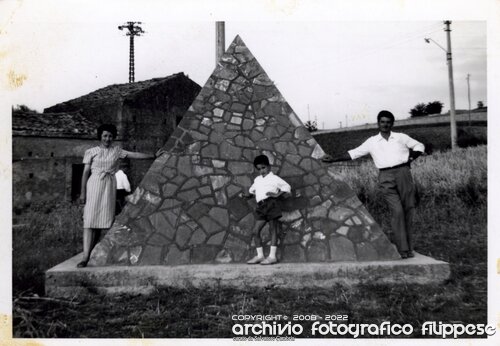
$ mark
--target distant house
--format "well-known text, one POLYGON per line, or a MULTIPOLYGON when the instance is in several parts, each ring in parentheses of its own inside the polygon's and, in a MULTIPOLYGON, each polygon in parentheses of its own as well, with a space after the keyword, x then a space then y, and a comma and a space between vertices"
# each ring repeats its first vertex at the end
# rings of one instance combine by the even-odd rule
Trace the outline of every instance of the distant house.
POLYGON ((125 149, 154 153, 160 147, 164 144, 199 92, 201 87, 181 72, 164 78, 157 78, 140 82, 111 85, 75 99, 64 102, 45 109, 43 113, 66 112, 73 112, 78 111, 86 118, 98 124, 109 123, 114 124, 118 130, 118 137, 122 140, 125 149))
MULTIPOLYGON (((63 197, 67 200, 75 199, 79 193, 81 176, 83 168, 82 160, 85 149, 98 144, 95 129, 102 123, 113 123, 119 131, 115 143, 128 150, 153 153, 165 143, 199 92, 201 87, 181 72, 170 76, 132 83, 111 85, 74 99, 46 108, 43 114, 28 112, 13 112, 13 151, 14 199, 17 204, 63 197)), ((126 160, 130 180, 133 187, 137 186, 153 160, 126 160)))
POLYGON ((74 199, 78 196, 80 189, 80 182, 83 169, 82 158, 84 151, 96 144, 96 124, 77 113, 40 113, 13 111, 12 115, 13 165, 13 203, 16 208, 35 201, 46 201, 56 199, 63 201, 74 199))

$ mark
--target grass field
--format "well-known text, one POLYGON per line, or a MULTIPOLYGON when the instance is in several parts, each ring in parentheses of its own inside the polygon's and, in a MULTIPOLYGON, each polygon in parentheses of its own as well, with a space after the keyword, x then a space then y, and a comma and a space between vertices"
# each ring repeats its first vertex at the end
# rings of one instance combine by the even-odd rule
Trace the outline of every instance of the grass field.
MULTIPOLYGON (((487 185, 486 146, 450 151, 420 158, 414 165, 413 174, 419 186, 420 201, 415 222, 415 242, 417 252, 450 262, 452 275, 449 281, 440 286, 396 285, 361 285, 353 287, 336 286, 330 289, 296 290, 269 288, 242 290, 224 288, 186 289, 161 289, 149 296, 95 296, 76 301, 52 300, 43 296, 43 271, 79 252, 81 245, 81 211, 73 205, 39 206, 22 215, 16 216, 18 222, 27 224, 13 230, 13 302, 14 336, 19 337, 126 337, 130 338, 153 337, 232 337, 232 314, 282 314, 290 316, 296 314, 314 314, 319 315, 348 314, 350 323, 411 323, 415 329, 414 337, 419 337, 419 329, 424 321, 437 321, 463 323, 487 323, 487 185)), ((334 168, 338 175, 350 184, 382 227, 388 233, 388 220, 385 206, 376 189, 376 171, 371 163, 365 162, 358 166, 334 168)), ((309 323, 305 323, 303 336, 308 337, 309 323)))

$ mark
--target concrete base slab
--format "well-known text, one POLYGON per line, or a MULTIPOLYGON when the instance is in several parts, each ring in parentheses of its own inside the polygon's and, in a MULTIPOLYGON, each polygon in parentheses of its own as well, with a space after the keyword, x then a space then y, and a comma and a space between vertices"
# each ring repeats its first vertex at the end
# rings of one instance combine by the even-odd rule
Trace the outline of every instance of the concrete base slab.
POLYGON ((450 269, 448 263, 416 253, 414 258, 394 261, 306 263, 279 263, 274 265, 216 264, 167 266, 118 266, 75 268, 83 255, 78 255, 46 271, 45 286, 47 296, 69 298, 96 293, 115 294, 121 293, 142 294, 152 293, 157 287, 234 287, 238 288, 261 287, 275 287, 296 289, 309 288, 329 288, 336 284, 353 285, 363 283, 373 283, 394 284, 398 283, 439 284, 450 277, 450 269))

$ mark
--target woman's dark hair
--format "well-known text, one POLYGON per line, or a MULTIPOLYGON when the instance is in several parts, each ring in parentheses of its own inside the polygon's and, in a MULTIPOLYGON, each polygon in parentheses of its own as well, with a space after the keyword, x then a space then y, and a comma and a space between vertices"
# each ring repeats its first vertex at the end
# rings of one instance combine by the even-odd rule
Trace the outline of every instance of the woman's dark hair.
POLYGON ((265 155, 260 155, 256 157, 255 156, 254 163, 254 167, 255 167, 259 164, 264 164, 262 165, 270 166, 269 160, 267 156, 265 155))
POLYGON ((386 110, 383 110, 379 112, 377 116, 377 122, 380 122, 380 120, 383 116, 384 117, 391 119, 391 120, 393 124, 395 120, 394 116, 391 112, 386 110))
POLYGON ((100 125, 97 130, 97 136, 98 140, 101 140, 102 134, 105 131, 109 132, 113 135, 113 139, 115 139, 117 135, 117 129, 114 125, 110 124, 102 124, 104 125, 100 125))

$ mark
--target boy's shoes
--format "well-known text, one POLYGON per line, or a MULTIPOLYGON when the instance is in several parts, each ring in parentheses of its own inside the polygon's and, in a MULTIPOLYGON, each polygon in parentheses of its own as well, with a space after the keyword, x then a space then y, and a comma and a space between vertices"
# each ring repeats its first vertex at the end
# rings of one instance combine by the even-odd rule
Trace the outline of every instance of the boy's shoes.
POLYGON ((247 260, 247 264, 258 264, 264 261, 266 259, 263 257, 256 256, 254 257, 248 261, 247 260))
POLYGON ((278 262, 276 258, 268 257, 259 263, 262 265, 269 265, 274 264, 278 262))

